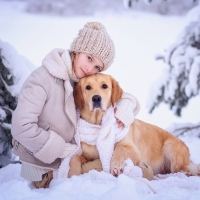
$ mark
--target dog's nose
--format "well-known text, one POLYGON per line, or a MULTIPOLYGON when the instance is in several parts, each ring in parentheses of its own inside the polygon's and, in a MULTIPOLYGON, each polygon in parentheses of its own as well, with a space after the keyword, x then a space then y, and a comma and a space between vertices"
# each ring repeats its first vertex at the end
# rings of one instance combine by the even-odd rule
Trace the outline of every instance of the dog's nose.
POLYGON ((99 95, 95 95, 92 97, 92 101, 95 103, 100 103, 101 101, 101 96, 99 95))

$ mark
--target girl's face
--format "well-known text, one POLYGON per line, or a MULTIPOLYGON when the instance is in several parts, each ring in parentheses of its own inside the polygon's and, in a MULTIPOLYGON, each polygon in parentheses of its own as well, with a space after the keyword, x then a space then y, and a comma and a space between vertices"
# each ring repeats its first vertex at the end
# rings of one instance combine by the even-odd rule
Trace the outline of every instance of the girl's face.
POLYGON ((74 69, 75 75, 79 78, 83 78, 83 77, 98 73, 98 72, 102 71, 103 67, 103 62, 98 58, 97 57, 87 53, 76 53, 74 60, 73 67, 73 71, 74 69))

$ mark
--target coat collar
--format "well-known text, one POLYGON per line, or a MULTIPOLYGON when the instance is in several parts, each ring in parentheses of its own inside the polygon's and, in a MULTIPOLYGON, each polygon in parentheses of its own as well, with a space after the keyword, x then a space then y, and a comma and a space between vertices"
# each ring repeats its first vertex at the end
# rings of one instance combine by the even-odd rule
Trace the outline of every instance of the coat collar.
POLYGON ((74 81, 78 81, 78 79, 74 74, 72 68, 72 63, 71 58, 69 52, 69 50, 57 49, 53 49, 43 60, 42 62, 43 66, 47 69, 50 74, 57 78, 62 79, 64 80, 65 96, 65 112, 68 117, 75 127, 76 127, 76 116, 75 105, 73 95, 73 88, 71 82, 74 81))
POLYGON ((72 67, 72 63, 70 55, 69 50, 67 50, 56 48, 57 49, 53 49, 43 60, 42 63, 44 67, 48 70, 50 74, 57 78, 62 79, 65 81, 68 80, 76 81, 77 82, 79 80, 75 75, 73 72, 72 67))

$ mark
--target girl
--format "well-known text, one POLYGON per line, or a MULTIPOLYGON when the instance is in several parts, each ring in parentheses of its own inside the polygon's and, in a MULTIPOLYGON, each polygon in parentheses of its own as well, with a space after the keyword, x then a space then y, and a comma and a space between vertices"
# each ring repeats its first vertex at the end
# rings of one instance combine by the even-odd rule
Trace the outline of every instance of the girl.
MULTIPOLYGON (((77 145, 73 143, 73 138, 75 133, 76 123, 76 112, 74 103, 73 92, 74 83, 79 81, 80 78, 106 70, 112 63, 115 55, 115 51, 113 43, 108 34, 105 28, 101 23, 95 22, 89 22, 80 30, 78 35, 71 44, 70 50, 54 49, 43 59, 42 66, 38 68, 28 77, 23 86, 20 94, 17 107, 13 115, 12 122, 12 126, 11 130, 13 138, 14 153, 19 156, 20 160, 22 161, 21 176, 32 181, 37 188, 47 188, 53 177, 52 171, 57 170, 63 158, 64 158, 77 148, 77 145)), ((115 115, 119 127, 123 125, 127 126, 131 124, 139 110, 139 105, 137 101, 134 97, 125 95, 118 103, 115 115)), ((86 168, 93 169, 99 169, 96 162, 90 162, 86 168)))

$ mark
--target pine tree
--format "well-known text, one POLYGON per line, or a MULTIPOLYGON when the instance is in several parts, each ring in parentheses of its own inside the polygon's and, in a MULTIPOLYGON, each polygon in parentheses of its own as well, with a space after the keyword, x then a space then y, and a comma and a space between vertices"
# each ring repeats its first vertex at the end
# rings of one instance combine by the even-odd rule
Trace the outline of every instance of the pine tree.
MULTIPOLYGON (((166 66, 163 75, 157 83, 156 91, 150 102, 148 106, 150 114, 162 102, 167 103, 177 116, 181 116, 181 112, 184 107, 186 107, 190 99, 195 96, 199 95, 200 89, 200 16, 198 11, 198 17, 196 21, 192 21, 183 31, 178 38, 176 42, 172 46, 168 48, 164 56, 160 57, 164 62, 166 66)), ((200 4, 197 10, 200 11, 200 4)))
POLYGON ((25 58, 21 57, 11 45, 0 40, 0 168, 5 166, 12 161, 12 145, 11 124, 12 116, 13 112, 17 105, 18 97, 20 89, 24 81, 27 76, 31 71, 33 69, 33 65, 28 62, 25 58))
POLYGON ((0 52, 0 109, 1 113, 0 118, 0 162, 0 167, 2 167, 8 164, 11 159, 12 155, 11 148, 12 150, 12 139, 10 127, 12 115, 13 110, 16 108, 17 102, 17 97, 11 95, 9 91, 8 92, 7 87, 13 85, 14 83, 14 77, 2 62, 4 58, 2 54, 0 52))

